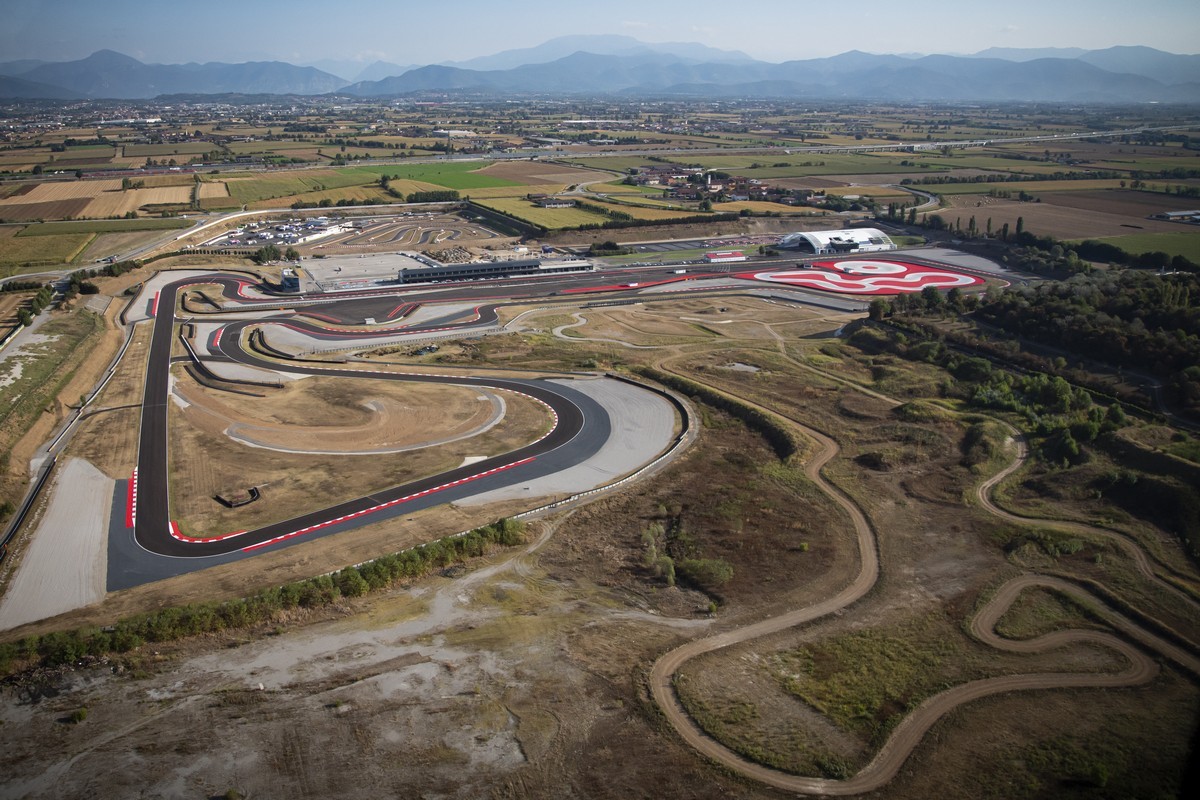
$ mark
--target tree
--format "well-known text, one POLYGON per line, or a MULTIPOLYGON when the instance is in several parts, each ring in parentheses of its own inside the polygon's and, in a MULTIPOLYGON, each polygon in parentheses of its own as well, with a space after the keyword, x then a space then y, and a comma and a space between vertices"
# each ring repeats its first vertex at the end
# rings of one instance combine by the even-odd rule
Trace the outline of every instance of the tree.
POLYGON ((251 257, 255 262, 261 264, 280 260, 281 256, 280 250, 274 244, 268 244, 254 253, 251 257))
POLYGON ((288 247, 285 252, 284 255, 285 260, 292 261, 296 261, 300 260, 300 255, 297 250, 293 247, 288 247))
POLYGON ((920 293, 926 309, 933 311, 941 309, 945 303, 945 297, 933 286, 925 286, 920 293))
POLYGON ((891 302, 884 298, 874 298, 869 305, 869 319, 875 321, 879 321, 892 312, 892 306, 891 302))
POLYGON ((1024 224, 1023 217, 1019 216, 1017 219, 1015 229, 1015 233, 1018 238, 1024 231, 1024 224))

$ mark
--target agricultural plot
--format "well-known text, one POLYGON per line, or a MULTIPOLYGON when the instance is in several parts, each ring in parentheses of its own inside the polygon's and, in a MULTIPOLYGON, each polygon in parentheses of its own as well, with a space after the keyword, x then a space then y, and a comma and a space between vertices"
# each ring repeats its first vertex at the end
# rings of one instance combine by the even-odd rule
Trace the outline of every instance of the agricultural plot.
POLYGON ((1050 204, 1106 213, 1121 214, 1142 218, 1165 211, 1200 209, 1200 199, 1180 197, 1161 193, 1118 189, 1106 191, 1082 191, 1048 195, 1042 198, 1042 202, 1050 204))
POLYGON ((72 263, 97 234, 90 233, 74 233, 45 236, 16 236, 0 238, 0 274, 11 274, 11 268, 26 266, 46 266, 72 263))
POLYGON ((1191 231, 1137 234, 1103 238, 1102 241, 1114 245, 1132 254, 1139 254, 1147 252, 1164 252, 1171 256, 1182 256, 1195 263, 1200 263, 1200 230, 1191 231))
POLYGON ((499 162, 479 170, 476 174, 527 185, 544 184, 573 184, 605 177, 603 173, 592 170, 565 168, 561 165, 538 162, 499 162))
MULTIPOLYGON (((472 199, 488 198, 523 197, 529 194, 557 194, 569 188, 564 184, 537 184, 533 185, 525 185, 472 189, 462 194, 472 199)), ((392 186, 396 185, 397 181, 392 181, 392 186)))
POLYGON ((447 163, 359 167, 354 171, 372 174, 377 179, 381 174, 433 184, 447 189, 462 190, 509 186, 522 186, 521 182, 488 174, 483 171, 491 164, 479 167, 477 163, 465 162, 447 162, 447 163))
POLYGON ((106 192, 95 198, 88 205, 82 215, 95 218, 119 217, 145 206, 162 205, 188 205, 191 201, 191 186, 169 186, 157 188, 133 189, 122 191, 106 192))
POLYGON ((737 213, 743 210, 747 210, 754 213, 777 213, 787 215, 801 215, 819 213, 805 207, 790 206, 776 203, 761 201, 739 201, 714 204, 713 211, 719 213, 737 213))
POLYGON ((356 170, 315 169, 291 173, 284 175, 259 175, 241 178, 229 178, 226 182, 229 196, 239 203, 248 204, 267 199, 282 198, 318 191, 364 185, 378 181, 378 175, 356 170))
POLYGON ((656 208, 648 205, 637 205, 610 203, 598 200, 589 199, 587 202, 621 213, 627 214, 638 220, 664 220, 696 215, 694 211, 681 209, 656 208))
POLYGON ((199 197, 201 200, 217 198, 227 198, 230 196, 228 188, 225 182, 214 182, 203 182, 199 184, 199 197))
POLYGON ((142 145, 138 144, 124 145, 123 150, 124 157, 138 157, 167 158, 178 155, 189 156, 207 153, 215 149, 213 143, 204 141, 184 142, 142 145))
POLYGON ((146 218, 133 220, 82 220, 62 222, 53 222, 27 226, 14 235, 22 237, 58 235, 80 233, 115 233, 137 231, 153 231, 177 229, 190 227, 191 221, 173 218, 146 218))
POLYGON ((480 200, 479 204, 502 212, 550 229, 573 227, 588 224, 601 224, 608 220, 607 216, 577 208, 551 209, 541 208, 524 199, 512 198, 493 198, 480 200))
MULTIPOLYGON (((362 185, 301 194, 281 199, 268 199, 249 204, 249 208, 254 209, 278 207, 282 202, 288 204, 298 202, 318 204, 326 200, 335 205, 340 201, 359 203, 367 200, 372 204, 385 204, 402 202, 376 185, 362 185)), ((415 182, 406 182, 418 186, 415 182)))
POLYGON ((992 189, 1010 192, 1016 194, 1022 191, 1032 194, 1071 192, 1083 190, 1095 190, 1118 189, 1125 182, 1118 179, 1082 179, 1084 180, 1038 181, 1025 181, 994 183, 956 183, 929 185, 913 187, 941 195, 986 194, 992 189))
POLYGON ((1046 235, 1061 239, 1076 239, 1120 236, 1138 232, 1177 232, 1179 225, 1120 214, 1105 213, 1044 203, 1035 203, 996 199, 983 195, 960 195, 951 197, 956 206, 935 212, 952 227, 957 222, 964 231, 971 216, 975 217, 978 230, 985 231, 987 220, 991 219, 993 231, 1008 223, 1011 230, 1015 230, 1018 218, 1023 220, 1024 229, 1038 235, 1046 235))
POLYGON ((582 166, 586 166, 623 173, 627 173, 632 169, 648 166, 656 163, 643 156, 614 156, 583 159, 563 159, 567 163, 576 163, 582 166))

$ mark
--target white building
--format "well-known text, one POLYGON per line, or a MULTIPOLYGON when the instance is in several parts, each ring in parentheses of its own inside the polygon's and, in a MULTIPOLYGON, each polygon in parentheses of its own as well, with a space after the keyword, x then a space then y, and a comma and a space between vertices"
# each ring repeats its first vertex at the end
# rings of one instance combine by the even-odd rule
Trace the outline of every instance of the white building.
POLYGON ((850 229, 793 233, 782 238, 777 246, 781 248, 792 248, 819 254, 831 254, 877 252, 893 250, 897 247, 885 233, 875 228, 856 228, 850 229))

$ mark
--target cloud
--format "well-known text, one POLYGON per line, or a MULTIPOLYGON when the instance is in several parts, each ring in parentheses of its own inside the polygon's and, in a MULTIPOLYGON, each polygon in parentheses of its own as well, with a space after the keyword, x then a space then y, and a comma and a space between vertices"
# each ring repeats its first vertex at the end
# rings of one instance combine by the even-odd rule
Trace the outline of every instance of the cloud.
POLYGON ((1009 24, 1004 26, 999 29, 999 33, 1006 34, 1014 33, 1019 31, 1020 27, 1014 24, 1009 24))
POLYGON ((651 27, 649 23, 642 21, 626 20, 621 23, 621 27, 628 29, 646 29, 651 27))

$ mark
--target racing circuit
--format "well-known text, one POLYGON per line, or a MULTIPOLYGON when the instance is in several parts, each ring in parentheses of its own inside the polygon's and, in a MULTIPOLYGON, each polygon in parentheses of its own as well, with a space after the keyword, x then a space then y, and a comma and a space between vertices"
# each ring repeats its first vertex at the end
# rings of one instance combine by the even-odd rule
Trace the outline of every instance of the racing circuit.
POLYGON ((282 297, 268 293, 241 275, 211 272, 159 284, 155 295, 144 299, 153 327, 145 380, 137 467, 124 489, 124 535, 110 536, 108 589, 123 588, 251 555, 554 474, 583 464, 604 446, 618 420, 584 392, 561 381, 470 375, 393 373, 363 364, 272 359, 246 346, 252 332, 299 341, 312 352, 333 352, 372 343, 380 345, 499 328, 498 307, 530 303, 576 305, 595 293, 637 298, 641 301, 665 300, 678 291, 734 293, 773 297, 828 307, 841 301, 821 296, 914 292, 926 286, 973 286, 984 283, 981 278, 916 258, 876 260, 825 257, 803 268, 766 269, 737 275, 659 267, 423 286, 418 289, 395 286, 348 292, 282 297), (223 307, 201 324, 206 331, 191 356, 217 370, 224 365, 292 375, 445 384, 521 394, 543 405, 554 422, 542 438, 508 452, 404 484, 367 493, 250 530, 184 532, 171 515, 168 486, 171 435, 168 426, 173 339, 180 322, 175 313, 182 291, 199 284, 219 287, 223 307))

